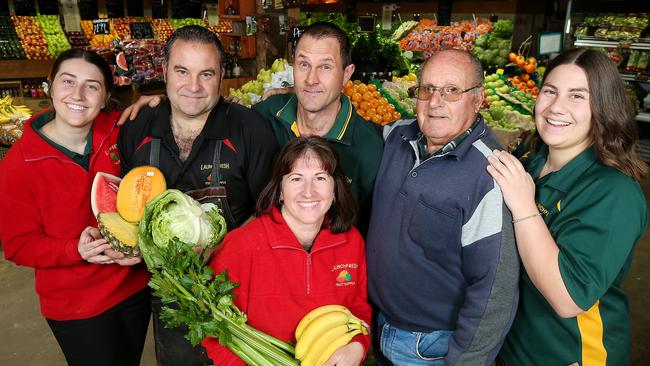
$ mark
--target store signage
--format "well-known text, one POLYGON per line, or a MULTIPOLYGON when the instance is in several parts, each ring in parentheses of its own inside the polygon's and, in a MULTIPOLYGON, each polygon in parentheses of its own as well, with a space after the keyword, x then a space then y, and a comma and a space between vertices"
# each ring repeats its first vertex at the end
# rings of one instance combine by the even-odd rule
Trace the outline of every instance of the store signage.
POLYGON ((291 26, 289 30, 288 39, 288 41, 292 43, 294 47, 296 46, 299 39, 302 34, 306 28, 305 26, 291 26))
POLYGON ((93 21, 93 34, 97 35, 100 34, 110 34, 110 27, 109 20, 107 19, 96 19, 94 20, 93 21))
POLYGON ((131 35, 133 39, 153 39, 154 35, 152 27, 149 22, 131 22, 130 25, 131 35))

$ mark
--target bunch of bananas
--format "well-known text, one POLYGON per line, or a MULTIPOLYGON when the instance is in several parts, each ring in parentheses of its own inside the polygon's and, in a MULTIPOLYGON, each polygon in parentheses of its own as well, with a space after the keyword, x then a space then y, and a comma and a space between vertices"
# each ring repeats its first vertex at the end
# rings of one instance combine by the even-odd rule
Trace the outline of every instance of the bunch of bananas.
POLYGON ((0 124, 4 124, 18 120, 23 121, 29 119, 31 116, 31 110, 27 107, 23 105, 13 105, 13 98, 7 94, 6 96, 0 99, 0 124))
POLYGON ((301 366, 320 366, 328 360, 337 349, 349 343, 354 336, 361 333, 365 335, 369 334, 369 327, 367 323, 353 315, 345 306, 339 305, 325 305, 313 310, 303 317, 296 329, 295 334, 297 342, 295 349, 295 358, 301 361, 301 366))

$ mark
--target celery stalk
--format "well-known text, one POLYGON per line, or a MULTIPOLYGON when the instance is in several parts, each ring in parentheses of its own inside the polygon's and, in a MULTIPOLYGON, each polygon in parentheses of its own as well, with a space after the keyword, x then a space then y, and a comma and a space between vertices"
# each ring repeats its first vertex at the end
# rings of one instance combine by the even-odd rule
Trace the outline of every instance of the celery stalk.
POLYGON ((253 333, 264 339, 268 342, 286 351, 291 355, 295 355, 295 347, 290 343, 282 341, 263 332, 262 332, 255 328, 245 323, 244 326, 248 331, 253 333))
POLYGON ((268 360, 260 353, 255 349, 242 340, 235 336, 234 335, 231 339, 234 344, 241 349, 244 354, 245 352, 252 362, 253 362, 251 366, 276 366, 268 360))

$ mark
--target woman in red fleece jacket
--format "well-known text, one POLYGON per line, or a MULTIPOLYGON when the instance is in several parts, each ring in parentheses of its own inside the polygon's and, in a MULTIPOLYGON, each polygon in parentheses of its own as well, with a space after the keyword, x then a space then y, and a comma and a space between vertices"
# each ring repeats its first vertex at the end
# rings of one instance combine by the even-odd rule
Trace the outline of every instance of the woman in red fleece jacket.
POLYGON ((35 268, 35 288, 40 298, 41 310, 70 365, 139 365, 150 314, 147 271, 138 258, 126 258, 112 250, 98 232, 90 204, 90 187, 97 171, 120 175, 116 143, 118 132, 115 123, 119 114, 104 112, 113 84, 112 73, 107 63, 97 53, 74 49, 62 53, 54 63, 49 77, 51 98, 54 110, 35 116, 26 124, 24 134, 0 163, 0 237, 6 258, 18 264, 35 268))
MULTIPOLYGON (((349 308, 353 314, 369 323, 371 312, 367 299, 365 244, 359 232, 351 225, 355 212, 354 205, 335 153, 327 141, 319 137, 299 137, 288 143, 280 153, 270 182, 261 194, 257 206, 257 218, 246 225, 229 233, 210 264, 217 273, 226 269, 232 281, 240 284, 235 290, 235 304, 248 315, 249 325, 283 340, 295 342, 294 331, 301 318, 314 308, 329 304, 340 304, 349 308)), ((369 336, 357 335, 349 344, 338 349, 324 365, 355 366, 362 362, 369 347, 369 336)), ((203 344, 215 365, 245 365, 240 359, 212 338, 207 338, 203 344)))

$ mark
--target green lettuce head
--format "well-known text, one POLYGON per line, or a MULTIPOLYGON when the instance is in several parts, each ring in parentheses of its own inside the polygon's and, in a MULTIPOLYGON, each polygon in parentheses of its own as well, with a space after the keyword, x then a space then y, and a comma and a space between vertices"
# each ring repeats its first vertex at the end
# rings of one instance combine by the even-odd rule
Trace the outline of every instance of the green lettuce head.
POLYGON ((221 215, 217 206, 213 204, 199 204, 196 200, 176 189, 168 189, 146 205, 139 227, 139 238, 138 242, 144 259, 149 268, 158 268, 165 260, 165 251, 172 240, 177 240, 183 243, 187 250, 192 250, 196 247, 211 248, 217 245, 224 237, 227 229, 225 219, 221 215))

